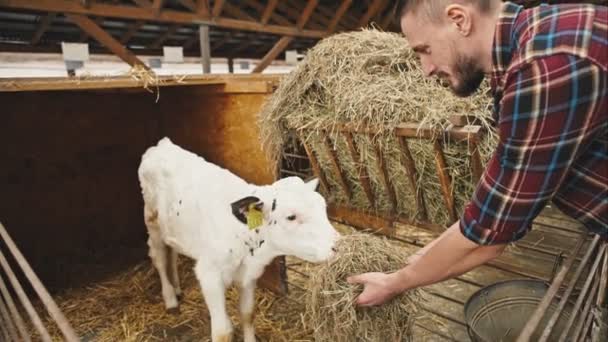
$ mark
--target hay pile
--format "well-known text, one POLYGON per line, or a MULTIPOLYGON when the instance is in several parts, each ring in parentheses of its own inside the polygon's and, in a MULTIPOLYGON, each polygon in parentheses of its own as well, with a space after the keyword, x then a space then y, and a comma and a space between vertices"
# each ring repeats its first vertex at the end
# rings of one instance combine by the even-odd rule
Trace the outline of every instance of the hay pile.
POLYGON ((394 271, 402 267, 406 262, 407 256, 403 249, 390 243, 387 239, 366 234, 354 234, 343 237, 338 246, 339 253, 337 258, 311 273, 306 300, 307 314, 307 323, 313 331, 315 341, 334 341, 338 342, 365 341, 412 341, 412 327, 420 311, 421 296, 418 290, 408 291, 382 306, 368 308, 356 307, 354 303, 356 297, 361 291, 361 286, 348 284, 345 279, 349 276, 365 272, 377 272, 394 271))
MULTIPOLYGON (((488 160, 496 144, 496 134, 490 126, 490 98, 486 95, 488 88, 485 84, 477 95, 466 99, 458 98, 435 80, 425 78, 414 54, 401 35, 368 29, 362 31, 337 34, 319 42, 293 72, 283 79, 278 89, 264 106, 259 118, 264 148, 274 162, 281 160, 283 150, 290 144, 294 144, 294 131, 299 132, 315 153, 333 191, 325 194, 331 201, 345 204, 367 211, 388 212, 390 204, 381 180, 373 144, 378 144, 385 156, 389 173, 397 195, 399 213, 414 219, 420 214, 413 203, 417 189, 411 189, 402 161, 397 142, 391 133, 396 125, 406 122, 429 124, 441 130, 449 126, 448 117, 453 114, 465 114, 477 116, 489 133, 479 147, 484 164, 488 160), (335 130, 336 126, 345 123, 383 128, 380 134, 373 137, 355 134, 362 165, 367 168, 376 200, 375 207, 369 203, 358 181, 358 167, 350 156, 344 136, 335 130), (342 191, 334 174, 322 139, 329 135, 350 187, 353 191, 353 197, 350 201, 342 191)), ((446 225, 451 223, 443 199, 432 152, 432 143, 411 138, 409 141, 419 175, 417 185, 424 185, 424 193, 430 220, 435 223, 446 225)), ((451 144, 445 148, 450 173, 455 181, 452 188, 459 212, 468 200, 474 189, 468 155, 467 146, 451 144)))

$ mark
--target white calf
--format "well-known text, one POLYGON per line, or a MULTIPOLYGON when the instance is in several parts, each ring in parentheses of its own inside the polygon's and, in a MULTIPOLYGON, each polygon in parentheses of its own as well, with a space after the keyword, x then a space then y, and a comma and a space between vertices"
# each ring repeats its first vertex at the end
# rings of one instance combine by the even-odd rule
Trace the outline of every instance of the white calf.
POLYGON ((325 200, 315 190, 318 184, 317 180, 306 183, 296 177, 282 179, 269 186, 258 186, 247 183, 237 176, 172 143, 168 138, 164 138, 155 146, 148 149, 143 156, 138 172, 145 204, 144 216, 149 235, 149 255, 160 276, 163 300, 168 311, 178 310, 178 297, 181 293, 177 268, 177 254, 182 254, 196 260, 194 270, 211 316, 212 341, 230 341, 232 337, 232 324, 225 308, 225 289, 234 282, 240 289, 240 310, 245 342, 256 341, 252 322, 255 284, 267 265, 276 257, 282 255, 293 255, 311 262, 320 262, 332 257, 338 235, 327 218, 325 200), (262 219, 257 227, 251 229, 247 223, 256 214, 262 219))

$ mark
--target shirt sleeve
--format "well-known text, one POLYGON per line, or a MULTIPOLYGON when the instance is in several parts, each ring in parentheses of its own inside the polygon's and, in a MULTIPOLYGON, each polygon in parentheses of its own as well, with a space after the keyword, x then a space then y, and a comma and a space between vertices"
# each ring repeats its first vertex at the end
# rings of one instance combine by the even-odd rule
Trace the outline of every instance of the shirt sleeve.
POLYGON ((589 142, 589 136, 593 135, 592 116, 601 111, 595 107, 601 105, 601 99, 606 90, 601 88, 599 80, 603 75, 598 67, 587 60, 564 54, 560 54, 533 60, 517 70, 507 73, 503 97, 500 103, 498 116, 499 144, 478 184, 471 201, 467 204, 460 222, 460 228, 464 236, 481 245, 509 243, 520 239, 529 231, 532 221, 551 199, 562 183, 572 163, 589 142))

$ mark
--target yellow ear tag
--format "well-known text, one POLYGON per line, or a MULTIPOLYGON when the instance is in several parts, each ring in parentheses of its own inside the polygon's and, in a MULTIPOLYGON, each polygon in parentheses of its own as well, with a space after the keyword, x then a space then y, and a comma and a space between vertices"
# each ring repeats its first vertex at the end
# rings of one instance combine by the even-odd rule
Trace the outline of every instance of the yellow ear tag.
POLYGON ((253 203, 249 205, 249 209, 246 215, 247 223, 249 230, 253 230, 263 225, 263 212, 256 208, 255 203, 253 203))

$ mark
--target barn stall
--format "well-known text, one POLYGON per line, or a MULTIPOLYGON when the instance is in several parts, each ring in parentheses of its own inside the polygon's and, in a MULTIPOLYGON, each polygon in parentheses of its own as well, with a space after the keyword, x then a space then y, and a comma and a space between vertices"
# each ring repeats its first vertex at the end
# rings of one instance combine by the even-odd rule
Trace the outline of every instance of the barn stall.
MULTIPOLYGON (((4 105, 0 133, 1 185, 5 195, 0 202, 0 220, 58 305, 54 316, 45 315, 45 305, 35 299, 38 292, 25 286, 53 339, 62 339, 56 314, 60 310, 79 339, 99 341, 134 340, 199 340, 210 335, 208 314, 188 260, 181 259, 180 266, 185 292, 179 315, 169 315, 163 308, 158 277, 147 259, 141 195, 135 172, 142 153, 163 136, 256 184, 291 175, 321 178, 323 194, 330 200, 329 215, 344 235, 367 229, 388 237, 391 243, 412 255, 444 230, 447 221, 456 218, 460 203, 451 190, 455 181, 470 187, 481 171, 475 145, 488 132, 467 115, 449 117, 451 127, 427 129, 418 122, 401 122, 383 132, 396 135, 400 143, 389 153, 374 137, 377 127, 341 126, 329 134, 296 126, 286 128, 289 143, 280 144, 281 158, 274 159, 261 150, 264 137, 257 125, 264 104, 280 84, 279 77, 216 75, 164 78, 157 82, 139 69, 130 76, 113 78, 27 79, 2 81, 0 99, 4 105), (452 140, 465 147, 464 162, 469 168, 462 179, 453 173, 444 142, 452 140), (391 161, 406 171, 400 184, 417 190, 396 192, 391 161), (408 149, 418 143, 431 145, 432 154, 417 156, 408 149), (364 141, 372 170, 357 168, 364 141), (434 173, 434 184, 421 183, 415 175, 430 170, 434 173), (349 194, 355 194, 373 206, 348 205, 349 194), (431 203, 425 191, 433 192, 431 203)), ((482 325, 501 305, 475 305, 481 289, 496 284, 527 284, 523 291, 506 293, 506 301, 530 300, 529 287, 549 295, 532 298, 532 308, 538 309, 532 324, 547 320, 556 312, 564 312, 553 331, 562 332, 566 324, 574 341, 590 335, 597 321, 595 308, 605 296, 607 248, 584 231, 580 224, 547 207, 535 222, 533 231, 494 262, 452 280, 426 288, 420 300, 422 311, 411 330, 411 340, 469 340, 499 327, 482 325)), ((116 22, 103 20, 102 14, 130 20, 140 15, 146 20, 186 25, 199 14, 186 14, 172 2, 165 5, 166 16, 154 17, 142 9, 101 3, 82 7, 9 0, 8 7, 20 11, 50 11, 47 17, 42 16, 36 30, 38 48, 52 51, 61 37, 90 40, 95 51, 120 51, 93 27, 105 27, 111 34, 154 50, 169 40, 188 47, 186 54, 197 53, 198 36, 183 37, 185 31, 168 25, 150 42, 151 29, 138 22, 124 22, 122 37, 116 33, 116 22), (72 20, 84 33, 69 30, 66 20, 72 20), (73 13, 65 18, 54 13, 73 13), (40 40, 47 29, 46 40, 40 40)), ((302 341, 315 339, 315 327, 309 326, 305 304, 310 277, 318 271, 318 267, 293 258, 280 258, 267 270, 257 294, 256 332, 261 341, 302 341)), ((273 34, 302 34, 301 39, 257 39, 228 31, 213 35, 215 52, 233 59, 229 52, 250 49, 267 64, 288 46, 306 48, 327 32, 311 29, 333 23, 313 17, 308 31, 288 30, 271 25, 255 27, 273 34)), ((331 29, 347 30, 377 13, 375 22, 389 21, 390 7, 379 12, 380 1, 372 1, 373 6, 355 8, 331 29)), ((281 24, 276 14, 306 21, 316 8, 299 4, 299 11, 281 9, 282 3, 265 19, 281 24)), ((247 14, 226 1, 229 20, 210 22, 221 29, 241 28, 247 14)), ((237 294, 232 290, 228 295, 229 311, 237 323, 237 294)), ((9 341, 11 315, 4 315, 2 335, 9 341)), ((31 50, 35 46, 3 46, 8 50, 31 50)), ((1 248, 5 255, 14 254, 8 243, 1 248)), ((120 57, 141 66, 129 53, 120 57)), ((261 10, 252 1, 243 8, 261 10)), ((8 304, 11 291, 2 294, 8 304)), ((17 274, 25 285, 31 280, 17 274)), ((36 327, 28 327, 37 340, 36 327)), ((345 5, 336 3, 336 14, 345 5)), ((27 18, 9 18, 13 23, 27 18)))

